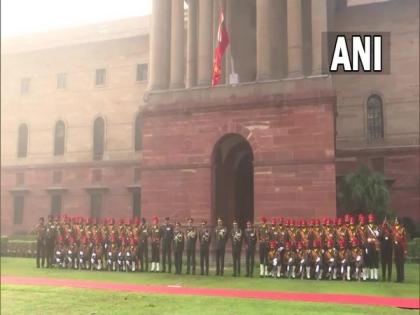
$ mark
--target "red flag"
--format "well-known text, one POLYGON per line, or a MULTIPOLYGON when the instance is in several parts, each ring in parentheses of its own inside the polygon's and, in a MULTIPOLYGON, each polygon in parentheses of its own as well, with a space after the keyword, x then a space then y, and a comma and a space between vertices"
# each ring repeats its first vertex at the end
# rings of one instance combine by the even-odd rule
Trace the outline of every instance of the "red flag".
POLYGON ((212 85, 213 87, 219 83, 221 76, 221 63, 223 55, 226 49, 229 44, 229 38, 227 30, 224 21, 224 16, 223 9, 221 9, 220 12, 217 39, 218 42, 214 52, 213 66, 212 85))

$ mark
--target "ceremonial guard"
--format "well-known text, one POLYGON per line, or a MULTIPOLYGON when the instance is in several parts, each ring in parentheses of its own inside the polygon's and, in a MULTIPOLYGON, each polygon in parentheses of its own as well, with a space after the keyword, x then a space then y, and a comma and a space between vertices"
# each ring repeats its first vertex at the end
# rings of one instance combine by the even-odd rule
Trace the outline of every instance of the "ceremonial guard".
POLYGON ((358 221, 359 223, 356 228, 356 235, 358 242, 358 247, 362 250, 363 254, 363 258, 364 264, 363 266, 361 275, 363 280, 366 281, 368 277, 369 272, 369 268, 367 266, 368 257, 367 236, 367 229, 365 223, 365 217, 363 214, 359 214, 358 217, 358 221))
POLYGON ((376 281, 378 280, 379 256, 378 249, 379 251, 379 243, 378 239, 379 235, 379 229, 375 222, 375 218, 373 214, 368 214, 368 223, 365 230, 366 234, 366 260, 365 265, 367 270, 368 268, 370 272, 370 279, 376 281))
POLYGON ((57 232, 57 228, 58 228, 53 220, 53 219, 52 215, 48 215, 48 222, 46 228, 46 241, 45 239, 46 244, 46 248, 47 268, 48 268, 52 267, 54 256, 55 243, 57 232))
POLYGON ((197 231, 195 227, 193 225, 193 220, 194 219, 190 218, 188 220, 188 224, 186 229, 187 257, 187 274, 190 274, 190 270, 192 270, 192 274, 195 275, 196 263, 196 249, 197 231))
POLYGON ((36 233, 37 239, 37 246, 36 263, 38 269, 41 265, 43 269, 45 265, 46 243, 46 227, 44 223, 44 218, 40 216, 38 225, 36 227, 34 232, 36 233), (40 265, 40 261, 41 259, 41 263, 40 265))
POLYGON ((161 231, 158 222, 159 222, 158 217, 154 216, 152 222, 151 231, 152 253, 151 264, 152 262, 151 268, 151 272, 159 272, 160 270, 160 255, 161 231))
POLYGON ((257 233, 255 227, 253 227, 251 222, 249 220, 246 225, 246 227, 244 235, 245 240, 246 258, 246 277, 253 277, 254 263, 255 252, 257 239, 257 233))
POLYGON ((268 261, 269 239, 269 228, 266 224, 267 220, 264 216, 263 218, 262 216, 260 224, 258 228, 259 253, 260 263, 260 277, 267 276, 268 276, 268 261))
POLYGON ((392 234, 394 245, 394 258, 396 267, 397 277, 397 282, 404 282, 404 263, 406 252, 407 254, 406 247, 406 232, 404 227, 400 225, 398 218, 396 218, 394 224, 392 234))
POLYGON ((200 254, 200 269, 201 275, 204 275, 204 272, 207 276, 209 273, 209 252, 211 240, 211 235, 210 231, 207 226, 207 221, 203 219, 202 223, 201 228, 199 232, 200 254))
POLYGON ((182 270, 182 255, 184 247, 184 235, 181 229, 180 223, 176 222, 174 231, 173 244, 174 257, 175 269, 175 273, 177 274, 181 274, 182 270))
POLYGON ((388 222, 386 218, 385 218, 381 226, 379 239, 380 241, 381 265, 382 273, 382 281, 386 280, 391 281, 392 271, 392 254, 393 250, 392 233, 392 227, 388 222), (386 277, 387 274, 387 279, 386 277))
POLYGON ((172 265, 172 255, 171 250, 172 252, 173 232, 173 227, 169 222, 169 217, 167 217, 166 216, 164 226, 163 224, 161 228, 162 232, 162 272, 166 272, 166 260, 168 263, 168 272, 171 273, 172 265))
POLYGON ((225 249, 227 238, 227 228, 223 225, 223 221, 220 217, 217 222, 217 227, 216 225, 215 233, 216 237, 215 237, 216 259, 216 276, 221 275, 219 276, 223 276, 224 272, 224 263, 225 249))
POLYGON ((233 277, 240 276, 240 264, 241 252, 243 237, 243 233, 241 229, 239 227, 237 222, 233 220, 233 228, 231 234, 232 245, 233 267, 233 277))
POLYGON ((148 241, 150 234, 150 229, 146 222, 145 218, 142 218, 141 223, 142 223, 139 229, 139 240, 138 245, 140 264, 140 271, 148 271, 148 241))

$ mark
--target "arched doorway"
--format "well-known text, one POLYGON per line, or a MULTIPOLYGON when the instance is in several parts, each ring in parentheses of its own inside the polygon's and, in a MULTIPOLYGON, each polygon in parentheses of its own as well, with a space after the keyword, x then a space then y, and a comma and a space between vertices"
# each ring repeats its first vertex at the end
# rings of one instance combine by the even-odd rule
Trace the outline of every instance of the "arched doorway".
POLYGON ((253 172, 253 154, 252 149, 248 141, 242 136, 238 134, 227 134, 220 139, 215 145, 212 156, 212 216, 213 224, 215 224, 218 217, 222 218, 226 225, 230 228, 234 219, 236 219, 241 227, 245 227, 246 221, 254 219, 254 195, 253 172))

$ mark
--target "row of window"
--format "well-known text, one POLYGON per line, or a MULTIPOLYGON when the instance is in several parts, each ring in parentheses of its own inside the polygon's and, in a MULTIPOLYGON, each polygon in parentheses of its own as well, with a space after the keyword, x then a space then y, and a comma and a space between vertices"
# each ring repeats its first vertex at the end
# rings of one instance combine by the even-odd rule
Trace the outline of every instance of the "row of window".
MULTIPOLYGON (((105 120, 101 117, 99 117, 94 120, 93 129, 93 160, 102 160, 105 146, 105 120)), ((65 149, 65 140, 66 130, 64 121, 60 120, 56 122, 54 129, 54 139, 53 143, 54 147, 53 153, 56 156, 64 155, 65 149)), ((28 137, 29 133, 27 124, 22 123, 18 129, 18 134, 17 157, 22 158, 26 157, 28 152, 28 137)), ((140 151, 142 148, 142 118, 140 114, 138 114, 135 119, 134 138, 134 147, 135 151, 140 151)))
MULTIPOLYGON (((105 68, 95 69, 95 86, 104 86, 107 81, 107 71, 105 68)), ((148 64, 137 64, 136 71, 136 81, 146 81, 148 76, 148 64)), ((67 82, 68 74, 64 73, 58 73, 56 76, 56 89, 65 89, 67 86, 67 82)), ((31 79, 29 77, 21 78, 21 87, 20 91, 22 96, 30 92, 31 79)))
MULTIPOLYGON (((16 225, 22 224, 23 222, 25 210, 25 195, 21 194, 16 194, 13 198, 13 223, 16 225)), ((102 218, 103 199, 102 193, 91 193, 90 196, 90 216, 93 218, 102 218)), ((50 204, 50 213, 55 216, 62 213, 62 194, 52 194, 50 204)), ((141 190, 132 192, 132 213, 133 217, 140 217, 141 213, 141 190)))

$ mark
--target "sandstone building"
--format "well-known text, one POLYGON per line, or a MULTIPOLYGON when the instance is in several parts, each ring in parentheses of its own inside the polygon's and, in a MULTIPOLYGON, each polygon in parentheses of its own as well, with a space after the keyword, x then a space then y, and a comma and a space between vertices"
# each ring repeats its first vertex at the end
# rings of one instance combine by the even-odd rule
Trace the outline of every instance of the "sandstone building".
POLYGON ((370 1, 366 0, 189 0, 187 5, 181 0, 153 0, 153 17, 134 18, 2 41, 1 184, 1 229, 6 234, 27 230, 41 216, 63 213, 93 217, 170 216, 183 221, 186 217, 207 218, 212 224, 219 215, 229 223, 236 217, 243 222, 261 215, 296 217, 336 216, 336 179, 363 164, 384 173, 391 188, 391 205, 399 215, 419 222, 419 21, 417 0, 370 1), (363 75, 328 75, 322 67, 322 35, 324 31, 355 32, 375 31, 391 33, 391 74, 363 75), (214 88, 210 86, 219 4, 224 7, 231 43, 224 59, 222 84, 214 88), (239 75, 239 84, 229 84, 229 75, 234 71, 239 75))

